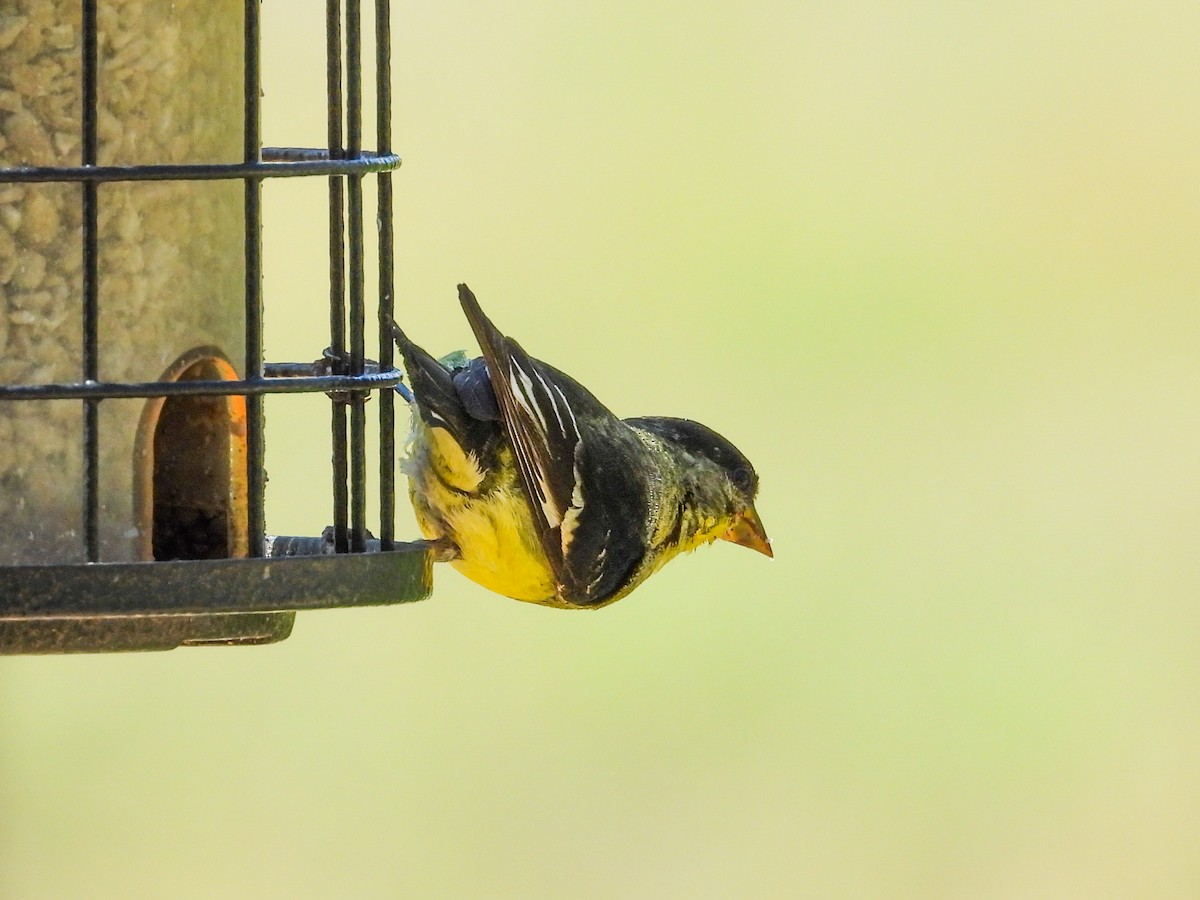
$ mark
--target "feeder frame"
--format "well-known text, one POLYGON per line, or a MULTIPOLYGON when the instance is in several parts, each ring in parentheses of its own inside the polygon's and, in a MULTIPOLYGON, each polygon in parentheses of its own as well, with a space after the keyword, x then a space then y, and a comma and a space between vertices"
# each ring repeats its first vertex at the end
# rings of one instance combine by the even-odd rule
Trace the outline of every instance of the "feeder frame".
POLYGON ((83 406, 82 564, 0 566, 0 653, 162 649, 184 644, 264 643, 287 637, 297 609, 398 603, 422 599, 431 592, 432 553, 426 543, 395 541, 395 391, 402 375, 395 369, 391 325, 395 310, 391 174, 402 162, 391 148, 390 2, 374 0, 377 149, 362 148, 362 0, 343 0, 333 0, 326 2, 327 148, 262 148, 260 134, 260 0, 244 0, 243 161, 194 164, 98 165, 98 0, 81 0, 82 164, 77 166, 23 166, 0 168, 0 184, 79 184, 82 209, 82 297, 81 378, 73 382, 0 385, 0 404, 37 400, 78 400, 83 406), (231 380, 111 381, 100 380, 98 185, 118 182, 240 180, 244 186, 244 377, 231 380), (246 409, 246 558, 113 562, 103 560, 99 533, 100 481, 100 404, 115 398, 244 397, 246 409), (265 178, 328 177, 329 202, 330 344, 324 359, 315 364, 267 363, 263 358, 262 233, 261 188, 265 178), (333 522, 326 539, 268 538, 265 533, 264 396, 300 392, 331 392, 333 522), (362 178, 377 177, 378 266, 377 361, 367 359, 362 178), (377 540, 367 533, 366 400, 378 394, 380 533, 377 540))

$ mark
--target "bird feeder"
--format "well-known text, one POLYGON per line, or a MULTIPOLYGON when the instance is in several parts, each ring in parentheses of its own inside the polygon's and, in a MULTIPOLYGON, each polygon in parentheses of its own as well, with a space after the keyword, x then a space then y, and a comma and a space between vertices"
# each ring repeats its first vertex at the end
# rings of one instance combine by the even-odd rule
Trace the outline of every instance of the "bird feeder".
POLYGON ((162 649, 187 644, 265 643, 288 636, 297 609, 421 600, 430 590, 431 556, 425 544, 394 539, 394 366, 389 325, 393 315, 391 172, 401 164, 390 148, 389 2, 374 3, 377 150, 362 149, 361 12, 359 0, 329 1, 326 8, 327 142, 321 149, 263 148, 260 141, 259 0, 122 0, 15 0, 0 16, 0 520, 0 653, 162 649), (329 334, 313 337, 317 363, 269 363, 264 360, 260 192, 277 177, 324 177, 329 184, 329 236, 329 334), (330 399, 332 524, 321 537, 268 537, 264 512, 264 432, 273 394, 326 391, 330 399), (377 178, 378 292, 369 329, 364 280, 363 178, 377 178), (380 536, 366 533, 368 419, 378 428, 380 536), (368 331, 377 351, 367 358, 368 331))

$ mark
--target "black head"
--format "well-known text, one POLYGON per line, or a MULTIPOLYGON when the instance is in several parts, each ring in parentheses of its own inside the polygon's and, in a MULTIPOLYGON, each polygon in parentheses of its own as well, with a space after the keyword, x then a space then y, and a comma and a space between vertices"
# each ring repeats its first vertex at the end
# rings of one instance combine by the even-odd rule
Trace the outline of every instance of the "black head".
POLYGON ((758 476, 749 460, 729 440, 705 425, 688 419, 665 417, 646 417, 625 420, 630 424, 653 433, 690 454, 713 462, 729 476, 740 498, 750 506, 758 490, 758 476))
POLYGON ((691 420, 666 417, 648 417, 625 420, 629 424, 652 433, 682 451, 703 469, 702 461, 710 462, 727 477, 729 487, 722 491, 721 499, 712 498, 712 506, 722 506, 731 518, 730 530, 723 536, 725 540, 756 550, 768 556, 773 556, 770 542, 754 507, 759 481, 758 476, 750 462, 730 441, 706 426, 691 420))

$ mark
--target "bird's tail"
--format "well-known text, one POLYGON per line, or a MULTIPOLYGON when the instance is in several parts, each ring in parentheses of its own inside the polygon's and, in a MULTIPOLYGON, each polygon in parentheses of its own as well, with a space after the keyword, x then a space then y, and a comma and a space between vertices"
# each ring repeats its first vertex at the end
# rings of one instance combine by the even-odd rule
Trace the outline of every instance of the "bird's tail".
POLYGON ((401 328, 393 321, 391 326, 392 334, 402 358, 405 370, 417 408, 425 421, 432 426, 448 428, 452 433, 461 438, 470 430, 470 421, 456 390, 451 371, 422 348, 410 340, 401 328))

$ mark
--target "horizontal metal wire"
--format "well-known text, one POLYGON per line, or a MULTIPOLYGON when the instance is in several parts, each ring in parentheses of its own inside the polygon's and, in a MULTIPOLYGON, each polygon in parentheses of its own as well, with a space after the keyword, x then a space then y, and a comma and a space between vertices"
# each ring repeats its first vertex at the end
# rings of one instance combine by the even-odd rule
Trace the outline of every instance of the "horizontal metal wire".
POLYGON ((401 372, 394 370, 358 375, 334 375, 262 378, 245 380, 177 381, 161 381, 134 383, 95 382, 0 386, 0 401, 34 400, 143 398, 175 396, 216 396, 322 392, 365 392, 392 388, 402 380, 401 372))
POLYGON ((315 176, 360 175, 391 171, 400 167, 401 159, 398 155, 363 152, 354 158, 332 158, 327 150, 303 148, 263 148, 261 162, 117 166, 35 166, 0 168, 0 183, 51 183, 155 181, 169 180, 178 181, 315 176))

